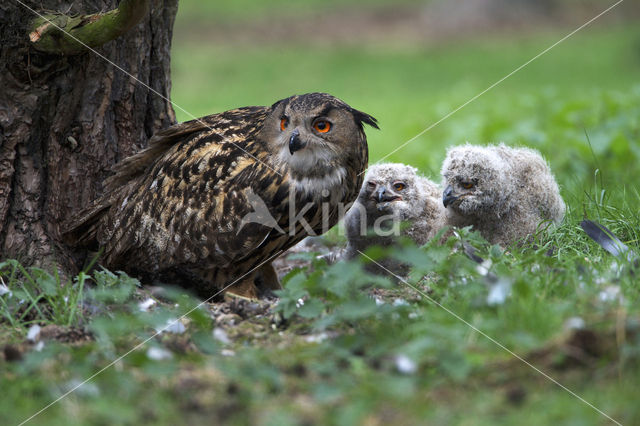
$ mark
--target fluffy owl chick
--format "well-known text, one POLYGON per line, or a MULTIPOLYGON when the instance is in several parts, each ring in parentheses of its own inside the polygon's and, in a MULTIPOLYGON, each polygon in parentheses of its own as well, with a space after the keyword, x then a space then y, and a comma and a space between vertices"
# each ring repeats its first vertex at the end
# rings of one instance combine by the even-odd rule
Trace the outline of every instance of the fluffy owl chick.
MULTIPOLYGON (((407 235, 421 246, 434 236, 445 225, 445 210, 441 201, 441 190, 438 185, 426 178, 418 175, 416 168, 404 164, 384 163, 374 165, 369 168, 362 187, 356 201, 345 217, 345 225, 348 242, 346 253, 346 258, 352 258, 372 245, 383 246, 393 245, 399 234, 407 235)), ((395 273, 404 274, 408 267, 391 259, 386 259, 381 262, 383 266, 395 273)), ((379 266, 370 268, 373 272, 385 273, 379 266)))
POLYGON ((534 233, 542 222, 560 223, 564 217, 565 205, 559 193, 558 185, 546 162, 536 150, 525 148, 511 148, 502 144, 495 146, 475 146, 467 144, 449 149, 442 167, 442 174, 444 190, 443 203, 447 210, 447 223, 453 226, 462 227, 471 225, 491 243, 505 247, 534 233))
POLYGON ((374 118, 325 93, 310 93, 281 100, 272 105, 239 108, 170 127, 152 136, 148 148, 120 163, 114 175, 106 181, 104 195, 72 221, 65 234, 69 243, 103 247, 102 263, 109 267, 146 275, 186 276, 202 296, 209 297, 235 282, 231 292, 253 298, 264 292, 281 287, 270 261, 308 235, 322 233, 337 222, 343 205, 352 202, 357 196, 368 161, 368 149, 363 124, 378 128, 374 118))

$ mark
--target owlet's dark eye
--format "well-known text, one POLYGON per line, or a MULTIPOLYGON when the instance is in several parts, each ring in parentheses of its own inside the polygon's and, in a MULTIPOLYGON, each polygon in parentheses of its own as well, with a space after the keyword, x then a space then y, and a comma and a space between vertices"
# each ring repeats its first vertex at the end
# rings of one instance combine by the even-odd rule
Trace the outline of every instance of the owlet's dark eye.
POLYGON ((369 181, 367 184, 370 189, 376 188, 374 187, 376 186, 374 182, 369 181))
POLYGON ((406 185, 404 183, 400 182, 397 182, 393 184, 394 188, 394 189, 398 191, 402 191, 405 187, 406 185))
POLYGON ((288 125, 288 118, 284 117, 281 119, 280 126, 281 131, 284 131, 285 129, 288 125))
POLYGON ((461 186, 465 189, 469 189, 473 188, 474 184, 470 182, 461 182, 461 186))
POLYGON ((328 133, 332 126, 331 123, 325 120, 317 120, 314 124, 313 126, 316 131, 320 133, 328 133))

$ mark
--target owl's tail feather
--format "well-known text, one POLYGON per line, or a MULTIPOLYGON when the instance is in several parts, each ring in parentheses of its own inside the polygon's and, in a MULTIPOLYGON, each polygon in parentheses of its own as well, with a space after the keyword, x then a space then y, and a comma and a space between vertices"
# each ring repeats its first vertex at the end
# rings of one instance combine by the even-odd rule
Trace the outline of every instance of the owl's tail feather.
POLYGON ((97 234, 101 220, 108 211, 111 206, 110 200, 106 200, 103 198, 97 200, 91 205, 74 216, 63 225, 61 235, 64 242, 69 245, 75 247, 88 247, 97 246, 97 234))

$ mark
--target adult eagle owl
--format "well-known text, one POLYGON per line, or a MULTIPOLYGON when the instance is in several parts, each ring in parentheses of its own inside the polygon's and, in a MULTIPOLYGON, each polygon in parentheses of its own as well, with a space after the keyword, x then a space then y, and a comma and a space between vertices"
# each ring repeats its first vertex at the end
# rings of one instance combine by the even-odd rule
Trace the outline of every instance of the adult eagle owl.
POLYGON ((346 208, 357 196, 368 161, 368 149, 363 124, 378 128, 374 118, 325 93, 309 93, 280 100, 270 107, 258 106, 240 108, 179 124, 159 132, 150 139, 148 148, 118 164, 114 175, 106 180, 104 195, 73 220, 65 232, 66 240, 72 244, 104 247, 102 262, 106 266, 140 274, 186 274, 200 295, 207 298, 237 280, 230 291, 248 297, 256 297, 280 286, 271 262, 277 255, 309 235, 322 233, 335 224, 346 208))
POLYGON ((471 225, 491 243, 507 246, 534 233, 542 222, 558 223, 562 221, 565 211, 565 205, 560 195, 558 185, 547 163, 537 151, 527 148, 511 148, 502 144, 495 146, 474 146, 469 144, 450 148, 442 167, 443 186, 447 186, 443 194, 443 202, 447 210, 447 221, 449 225, 461 227, 471 225))

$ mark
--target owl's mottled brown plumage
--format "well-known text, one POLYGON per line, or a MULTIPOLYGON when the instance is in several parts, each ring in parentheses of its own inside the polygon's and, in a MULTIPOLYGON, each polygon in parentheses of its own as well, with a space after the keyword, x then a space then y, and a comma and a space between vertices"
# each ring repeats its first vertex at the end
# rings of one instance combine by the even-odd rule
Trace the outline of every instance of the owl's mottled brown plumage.
POLYGON ((104 248, 103 263, 109 267, 154 274, 166 271, 181 271, 192 277, 200 294, 210 295, 258 267, 261 277, 259 290, 253 286, 253 273, 248 274, 236 287, 237 293, 254 297, 260 291, 279 287, 271 265, 272 257, 313 233, 320 233, 337 223, 340 207, 355 200, 362 181, 361 174, 367 166, 368 152, 363 123, 377 127, 374 118, 353 108, 329 94, 313 93, 284 99, 269 107, 247 107, 232 110, 176 125, 158 133, 151 138, 148 148, 120 163, 113 176, 106 181, 104 195, 74 220, 66 233, 68 241, 77 244, 98 244, 104 248), (254 212, 256 195, 262 201, 275 221, 272 227, 242 219, 254 212), (291 221, 298 214, 309 224, 291 221))

